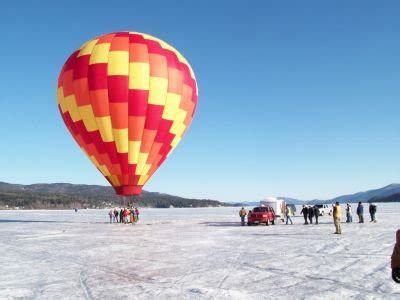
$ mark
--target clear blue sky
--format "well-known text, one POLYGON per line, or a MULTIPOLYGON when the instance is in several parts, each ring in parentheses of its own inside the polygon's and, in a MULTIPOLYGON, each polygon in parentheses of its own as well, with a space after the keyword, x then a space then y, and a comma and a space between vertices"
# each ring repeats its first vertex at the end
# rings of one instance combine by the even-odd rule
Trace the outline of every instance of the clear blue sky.
POLYGON ((1 46, 0 55, 1 119, 0 180, 14 183, 65 182, 107 185, 106 181, 77 147, 64 126, 56 107, 56 80, 61 67, 70 53, 86 40, 102 33, 123 30, 146 32, 172 44, 187 57, 196 74, 199 87, 199 107, 191 128, 177 149, 151 179, 145 189, 190 197, 235 201, 256 200, 268 195, 290 196, 303 199, 326 198, 376 187, 400 181, 400 1, 363 1, 158 1, 34 1, 10 1, 0 3, 1 46))

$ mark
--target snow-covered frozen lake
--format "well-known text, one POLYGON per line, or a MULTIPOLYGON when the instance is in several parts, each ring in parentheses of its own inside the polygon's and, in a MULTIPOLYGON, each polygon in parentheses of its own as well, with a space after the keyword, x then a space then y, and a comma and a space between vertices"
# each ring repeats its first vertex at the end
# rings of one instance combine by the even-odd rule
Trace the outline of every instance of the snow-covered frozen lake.
POLYGON ((140 222, 134 226, 108 223, 107 210, 53 211, 0 211, 0 298, 26 297, 31 298, 63 298, 112 299, 123 298, 142 299, 167 298, 190 299, 250 299, 275 298, 340 299, 354 297, 362 299, 371 298, 400 299, 400 285, 393 283, 390 277, 390 260, 395 238, 395 232, 400 226, 400 204, 378 204, 377 223, 371 224, 367 215, 365 224, 342 224, 343 236, 335 235, 331 217, 320 217, 320 225, 302 225, 302 217, 294 217, 294 225, 286 225, 243 227, 239 226, 238 208, 172 209, 142 209, 140 222))

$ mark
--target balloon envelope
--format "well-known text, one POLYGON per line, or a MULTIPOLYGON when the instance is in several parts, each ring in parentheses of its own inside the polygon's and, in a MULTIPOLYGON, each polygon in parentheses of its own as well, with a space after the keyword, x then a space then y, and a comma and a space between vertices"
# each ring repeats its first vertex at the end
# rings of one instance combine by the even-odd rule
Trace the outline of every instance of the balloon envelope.
POLYGON ((184 57, 170 45, 154 37, 142 33, 130 32, 118 32, 103 35, 88 41, 73 53, 65 63, 59 75, 57 95, 59 109, 66 126, 77 143, 97 168, 120 195, 140 195, 143 186, 178 144, 191 123, 197 104, 197 85, 193 71, 184 57))

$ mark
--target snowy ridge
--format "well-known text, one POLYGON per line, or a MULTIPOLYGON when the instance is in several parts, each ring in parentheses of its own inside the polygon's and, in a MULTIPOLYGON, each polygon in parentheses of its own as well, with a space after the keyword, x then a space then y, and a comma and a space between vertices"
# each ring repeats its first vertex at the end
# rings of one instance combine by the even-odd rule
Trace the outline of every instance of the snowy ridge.
POLYGON ((380 198, 383 198, 400 193, 400 184, 391 184, 382 188, 369 190, 364 192, 360 192, 353 194, 340 196, 329 200, 314 200, 307 202, 310 203, 332 203, 336 202, 343 203, 348 203, 346 202, 352 203, 361 201, 366 202, 370 200, 379 201, 380 198))
MULTIPOLYGON (((286 197, 276 197, 279 199, 283 199, 286 203, 298 205, 307 204, 329 204, 337 202, 342 203, 366 202, 370 201, 379 202, 400 202, 400 184, 393 183, 382 188, 374 189, 362 192, 358 192, 353 194, 345 195, 326 200, 315 199, 311 200, 302 200, 286 197)), ((241 205, 246 206, 255 206, 259 205, 259 201, 250 201, 248 202, 238 203, 237 206, 241 205)))

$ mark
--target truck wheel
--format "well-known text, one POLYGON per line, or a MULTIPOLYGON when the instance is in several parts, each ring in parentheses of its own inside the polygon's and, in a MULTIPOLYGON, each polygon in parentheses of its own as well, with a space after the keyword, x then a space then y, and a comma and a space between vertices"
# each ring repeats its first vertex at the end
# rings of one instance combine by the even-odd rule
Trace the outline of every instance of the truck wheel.
POLYGON ((267 219, 266 224, 266 226, 269 226, 269 223, 267 219))
POLYGON ((248 226, 252 226, 253 224, 250 222, 247 223, 248 226))
POLYGON ((275 220, 273 220, 271 221, 272 225, 275 225, 275 220))

